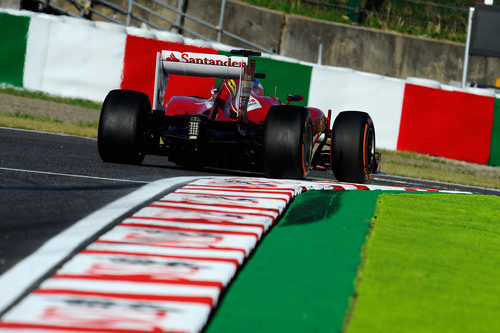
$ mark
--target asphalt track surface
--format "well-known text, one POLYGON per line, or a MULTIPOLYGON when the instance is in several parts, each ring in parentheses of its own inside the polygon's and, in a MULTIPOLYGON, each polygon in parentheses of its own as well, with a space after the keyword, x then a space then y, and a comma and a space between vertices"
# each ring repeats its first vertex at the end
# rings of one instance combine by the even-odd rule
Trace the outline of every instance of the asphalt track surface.
MULTIPOLYGON (((98 156, 96 140, 79 137, 4 128, 0 129, 0 275, 38 248, 48 240, 92 212, 152 181, 171 177, 190 176, 230 175, 237 176, 263 176, 258 174, 225 170, 211 170, 196 171, 179 168, 168 162, 166 157, 147 156, 142 165, 138 166, 104 163, 98 156)), ((377 175, 370 182, 374 184, 465 191, 484 194, 500 195, 500 191, 385 175, 377 175)), ((310 179, 334 179, 330 172, 312 171, 310 179)))

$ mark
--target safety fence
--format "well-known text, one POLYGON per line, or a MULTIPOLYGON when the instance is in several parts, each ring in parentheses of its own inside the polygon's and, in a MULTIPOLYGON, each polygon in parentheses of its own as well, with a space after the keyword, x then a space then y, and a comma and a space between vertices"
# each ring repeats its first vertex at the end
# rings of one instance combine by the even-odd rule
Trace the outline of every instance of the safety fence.
MULTIPOLYGON (((315 65, 280 56, 264 54, 257 62, 257 71, 268 74, 261 82, 267 89, 266 94, 285 100, 288 93, 305 95, 303 104, 318 107, 325 111, 332 108, 334 116, 343 110, 360 110, 368 112, 375 122, 377 147, 393 150, 407 150, 482 164, 500 165, 500 101, 493 92, 475 88, 462 89, 423 79, 397 79, 345 68, 315 65)), ((68 97, 83 98, 102 101, 109 90, 121 87, 146 92, 152 100, 156 52, 165 49, 177 51, 226 54, 231 49, 223 44, 190 39, 170 32, 145 30, 102 22, 92 22, 78 19, 15 11, 0 13, 0 29, 7 32, 6 41, 0 47, 0 81, 14 86, 68 97)), ((165 100, 177 94, 208 97, 216 79, 208 78, 188 78, 181 76, 171 76, 165 100)))

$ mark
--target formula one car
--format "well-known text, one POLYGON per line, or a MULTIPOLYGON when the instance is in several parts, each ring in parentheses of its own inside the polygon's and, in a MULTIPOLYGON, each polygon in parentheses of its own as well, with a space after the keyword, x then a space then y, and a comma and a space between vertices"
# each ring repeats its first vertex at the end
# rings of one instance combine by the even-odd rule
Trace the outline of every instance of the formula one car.
POLYGON ((285 105, 276 97, 264 96, 264 89, 257 79, 264 78, 265 74, 255 73, 256 57, 261 53, 249 50, 232 50, 231 56, 171 51, 158 52, 156 56, 156 74, 152 108, 147 94, 129 90, 111 90, 105 99, 100 116, 98 132, 98 151, 103 161, 119 163, 140 164, 146 154, 163 155, 178 165, 193 168, 208 166, 262 172, 268 177, 300 179, 306 177, 312 168, 327 170, 330 166, 338 181, 365 183, 379 166, 378 153, 375 153, 375 132, 373 123, 367 112, 347 111, 339 113, 330 131, 331 109, 326 115, 318 108, 297 106, 289 103, 303 100, 301 95, 289 95, 285 105), (223 79, 208 98, 181 96, 172 97, 164 106, 164 100, 169 74, 208 77, 223 79))

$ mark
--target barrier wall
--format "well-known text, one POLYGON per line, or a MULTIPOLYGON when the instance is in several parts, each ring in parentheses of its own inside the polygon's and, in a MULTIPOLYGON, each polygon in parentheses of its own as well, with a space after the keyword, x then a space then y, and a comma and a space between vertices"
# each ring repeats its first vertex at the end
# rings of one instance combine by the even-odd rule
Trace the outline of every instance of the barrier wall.
POLYGON ((121 81, 126 34, 124 28, 104 23, 97 25, 93 22, 65 17, 61 19, 35 16, 31 18, 31 23, 29 28, 24 77, 24 87, 28 89, 37 90, 68 97, 76 97, 97 100, 103 100, 110 88, 119 86, 121 81))
MULTIPOLYGON (((480 96, 486 92, 478 89, 465 91, 428 80, 403 80, 337 67, 315 65, 280 56, 264 55, 257 61, 257 72, 267 73, 267 78, 261 80, 266 90, 266 95, 279 97, 283 102, 288 94, 304 94, 304 101, 300 104, 318 107, 325 111, 332 108, 334 116, 345 110, 358 110, 368 112, 375 122, 377 147, 393 150, 406 150, 452 158, 481 164, 500 165, 500 101, 492 96, 480 96)), ((0 82, 15 86, 62 96, 102 101, 110 90, 120 88, 144 91, 152 100, 154 78, 155 52, 163 49, 219 54, 227 54, 231 47, 223 44, 197 41, 172 33, 130 28, 102 22, 92 22, 66 17, 57 17, 22 11, 4 10, 0 15, 0 27, 7 38, 0 45, 0 82)), ((209 96, 210 90, 215 84, 215 80, 210 78, 195 78, 171 75, 166 97, 176 95, 209 96)))
POLYGON ((355 110, 368 112, 374 121, 376 132, 376 146, 385 149, 396 150, 404 87, 405 83, 403 80, 389 78, 380 75, 358 72, 348 69, 323 66, 314 66, 312 76, 310 90, 310 104, 325 110, 332 109, 334 118, 340 111, 355 110))
POLYGON ((493 112, 494 98, 470 94, 458 91, 448 91, 409 84, 407 84, 405 90, 397 150, 413 151, 460 160, 467 160, 474 163, 487 164, 489 155, 491 131, 493 122, 493 112))
POLYGON ((2 41, 0 44, 0 82, 7 83, 17 87, 23 87, 23 70, 25 61, 26 45, 26 40, 30 21, 28 17, 14 16, 4 13, 0 13, 0 30, 2 33, 2 41))
POLYGON ((490 145, 490 152, 489 157, 488 164, 494 166, 500 166, 500 99, 495 99, 494 113, 494 117, 490 145))
MULTIPOLYGON (((216 54, 219 52, 212 48, 194 46, 157 40, 129 35, 126 41, 126 48, 121 88, 140 91, 149 95, 152 104, 153 98, 156 58, 156 52, 166 49, 176 51, 184 51, 216 54)), ((167 101, 171 96, 180 95, 210 97, 210 89, 215 86, 215 78, 191 77, 188 80, 185 76, 175 75, 169 75, 169 80, 165 97, 167 101)))
POLYGON ((296 94, 301 95, 305 98, 302 102, 294 104, 305 106, 310 105, 310 87, 312 66, 309 64, 293 61, 280 60, 279 57, 262 57, 257 60, 256 67, 256 73, 266 73, 266 79, 259 79, 265 89, 266 95, 279 97, 282 102, 287 101, 287 94, 296 94))

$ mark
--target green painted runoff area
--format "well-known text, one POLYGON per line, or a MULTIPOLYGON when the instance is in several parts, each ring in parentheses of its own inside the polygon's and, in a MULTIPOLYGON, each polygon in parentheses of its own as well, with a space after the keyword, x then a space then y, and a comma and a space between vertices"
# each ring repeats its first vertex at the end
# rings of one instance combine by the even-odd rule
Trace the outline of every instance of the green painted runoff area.
POLYGON ((360 254, 373 216, 379 191, 307 191, 295 199, 282 219, 268 234, 233 282, 207 328, 207 332, 330 332, 340 330, 354 287, 356 272, 361 260, 360 254))
MULTIPOLYGON (((256 72, 266 74, 266 79, 258 79, 264 87, 266 96, 275 97, 275 86, 276 88, 276 96, 284 103, 286 102, 288 94, 302 95, 305 99, 301 102, 294 102, 295 105, 307 106, 312 69, 311 66, 277 60, 261 57, 256 57, 256 72)), ((233 56, 229 52, 221 51, 218 53, 228 56, 233 56)))
POLYGON ((492 131, 491 135, 490 148, 490 153, 488 163, 488 165, 496 166, 500 166, 500 99, 495 99, 494 110, 494 115, 492 131))
POLYGON ((379 199, 371 231, 364 249, 363 265, 358 274, 356 290, 358 294, 351 305, 350 323, 346 323, 347 333, 368 332, 499 332, 500 323, 500 197, 477 195, 443 194, 400 195, 382 194, 379 199))
POLYGON ((25 57, 27 40, 27 34, 30 21, 30 17, 16 16, 4 13, 0 13, 0 31, 2 31, 2 41, 0 44, 0 82, 9 84, 18 87, 23 87, 23 78, 25 57))

